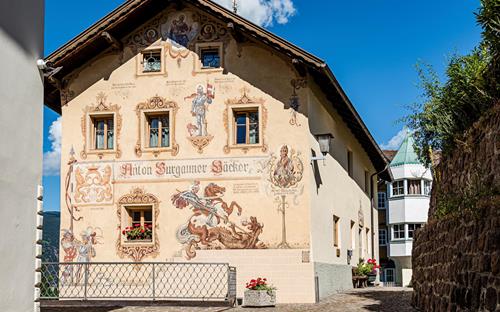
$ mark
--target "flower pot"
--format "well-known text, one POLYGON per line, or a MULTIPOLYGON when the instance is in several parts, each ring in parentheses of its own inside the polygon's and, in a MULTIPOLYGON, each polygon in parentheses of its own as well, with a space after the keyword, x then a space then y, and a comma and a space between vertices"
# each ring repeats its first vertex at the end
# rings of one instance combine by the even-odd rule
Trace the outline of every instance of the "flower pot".
POLYGON ((248 290, 250 289, 244 291, 244 299, 243 306, 248 307, 268 307, 275 306, 276 300, 276 294, 274 290, 248 290))
POLYGON ((372 283, 376 280, 376 276, 378 275, 375 274, 369 274, 367 275, 368 279, 368 282, 372 283))

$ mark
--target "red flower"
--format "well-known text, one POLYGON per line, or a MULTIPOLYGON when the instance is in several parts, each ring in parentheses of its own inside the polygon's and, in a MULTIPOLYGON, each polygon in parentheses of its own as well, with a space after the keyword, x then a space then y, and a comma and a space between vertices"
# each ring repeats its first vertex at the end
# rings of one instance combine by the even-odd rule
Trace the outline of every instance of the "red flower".
POLYGON ((123 230, 122 233, 124 236, 126 231, 124 230, 123 230))

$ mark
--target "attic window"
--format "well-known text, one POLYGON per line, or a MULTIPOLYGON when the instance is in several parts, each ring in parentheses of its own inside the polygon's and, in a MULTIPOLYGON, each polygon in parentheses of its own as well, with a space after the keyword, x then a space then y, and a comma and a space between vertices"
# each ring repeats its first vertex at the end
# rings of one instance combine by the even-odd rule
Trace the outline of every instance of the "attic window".
POLYGON ((160 72, 161 70, 161 51, 159 50, 153 50, 151 51, 147 51, 143 52, 143 61, 142 59, 143 67, 143 73, 160 72))
POLYGON ((201 59, 203 68, 219 68, 220 66, 220 52, 219 48, 205 48, 201 49, 201 59))

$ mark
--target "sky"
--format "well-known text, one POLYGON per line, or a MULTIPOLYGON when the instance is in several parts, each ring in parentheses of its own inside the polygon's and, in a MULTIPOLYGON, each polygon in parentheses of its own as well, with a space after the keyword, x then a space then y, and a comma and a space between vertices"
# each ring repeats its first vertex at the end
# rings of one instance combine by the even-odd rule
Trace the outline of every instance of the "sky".
MULTIPOLYGON (((407 107, 422 100, 415 66, 416 62, 430 63, 442 78, 449 57, 454 54, 466 54, 479 43, 481 30, 477 25, 473 14, 479 6, 479 0, 423 0, 415 1, 393 0, 360 0, 356 1, 334 0, 239 0, 238 13, 327 62, 376 141, 385 149, 396 149, 402 141, 403 125, 399 120, 409 113, 407 107)), ((124 0, 46 0, 45 29, 45 55, 49 54, 80 33, 121 4, 124 0)), ((46 107, 44 113, 44 174, 43 181, 45 192, 44 205, 46 211, 59 210, 60 200, 60 187, 59 166, 61 129, 58 115, 46 107)), ((223 5, 231 7, 232 0, 214 0, 223 5)))

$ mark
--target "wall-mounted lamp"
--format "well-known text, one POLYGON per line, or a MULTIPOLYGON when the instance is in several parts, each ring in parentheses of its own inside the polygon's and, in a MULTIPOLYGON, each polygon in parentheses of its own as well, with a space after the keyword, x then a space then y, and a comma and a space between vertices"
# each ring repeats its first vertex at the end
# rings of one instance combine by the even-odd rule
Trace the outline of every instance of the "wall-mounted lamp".
POLYGON ((315 156, 311 157, 311 161, 323 160, 323 162, 326 158, 326 154, 328 154, 330 150, 331 143, 331 139, 334 137, 329 133, 325 133, 327 134, 322 134, 316 135, 316 139, 318 140, 319 145, 322 156, 315 156))

